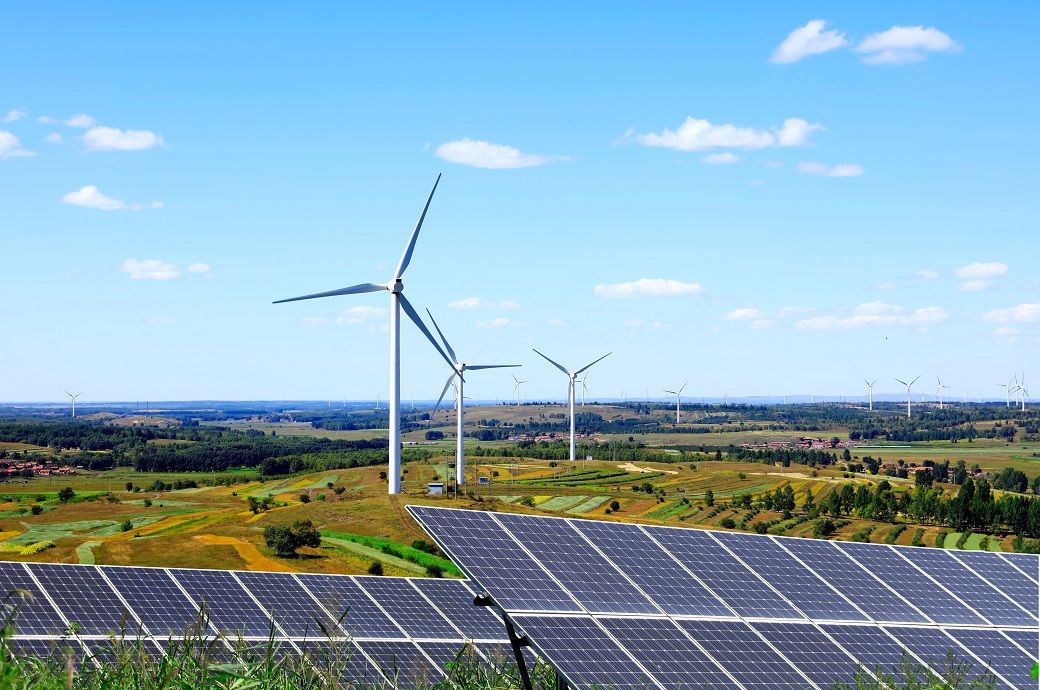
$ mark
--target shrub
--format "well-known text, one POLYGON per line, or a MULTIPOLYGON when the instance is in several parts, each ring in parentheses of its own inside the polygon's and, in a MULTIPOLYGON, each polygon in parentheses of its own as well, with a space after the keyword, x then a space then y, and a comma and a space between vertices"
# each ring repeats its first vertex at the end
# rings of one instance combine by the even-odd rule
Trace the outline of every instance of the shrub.
POLYGON ((732 517, 726 517, 719 521, 720 526, 727 529, 731 529, 735 528, 736 524, 732 517))
POLYGON ((134 528, 131 520, 128 519, 121 523, 121 531, 127 532, 134 528))
POLYGON ((146 498, 144 499, 143 500, 143 506, 147 508, 147 507, 151 507, 153 504, 152 500, 150 498, 146 498))
POLYGON ((291 526, 285 525, 273 525, 265 528, 264 533, 265 544, 270 548, 274 549, 277 555, 281 557, 294 557, 298 549, 305 546, 312 547, 320 546, 320 535, 310 520, 298 521, 291 526))
POLYGON ((370 565, 367 571, 369 575, 376 575, 380 576, 383 575, 383 566, 381 562, 377 561, 373 561, 370 565))
POLYGON ((304 492, 300 494, 299 498, 300 502, 305 504, 310 502, 311 500, 310 495, 306 492, 304 492))
POLYGON ((911 546, 924 546, 923 540, 924 530, 923 528, 917 528, 914 533, 911 540, 911 546))
POLYGON ((824 518, 824 519, 817 521, 814 526, 813 531, 814 536, 818 538, 824 538, 829 536, 834 533, 836 529, 833 521, 829 518, 824 518))
POLYGON ((40 515, 43 511, 43 507, 37 504, 35 504, 31 507, 30 511, 32 515, 40 515))
POLYGON ((609 505, 609 508, 612 512, 616 512, 620 510, 620 505, 619 501, 615 500, 612 500, 609 505))
POLYGON ((946 539, 949 534, 948 530, 940 530, 936 536, 934 545, 938 548, 943 548, 946 539))
POLYGON ((890 530, 886 537, 885 542, 887 544, 894 544, 902 533, 906 529, 905 525, 897 525, 890 530))
POLYGON ((56 546, 53 541, 39 541, 24 547, 20 550, 21 555, 34 555, 48 549, 56 546))
POLYGON ((426 566, 426 572, 430 577, 439 578, 443 576, 444 570, 440 565, 432 563, 426 566))
POLYGON ((957 549, 963 549, 971 533, 966 529, 958 538, 955 545, 957 549))
POLYGON ((57 495, 59 500, 63 503, 67 503, 73 500, 76 496, 76 492, 70 487, 64 487, 59 491, 57 495))

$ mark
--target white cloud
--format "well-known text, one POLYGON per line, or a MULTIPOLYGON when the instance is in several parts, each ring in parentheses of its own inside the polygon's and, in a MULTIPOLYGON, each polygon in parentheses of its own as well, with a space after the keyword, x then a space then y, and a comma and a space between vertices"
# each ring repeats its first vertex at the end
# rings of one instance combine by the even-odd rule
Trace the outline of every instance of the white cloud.
POLYGON ((330 324, 330 319, 325 316, 314 316, 302 319, 299 323, 302 327, 310 328, 330 324))
POLYGON ((821 330, 858 328, 871 326, 888 327, 916 326, 920 327, 947 321, 950 316, 946 310, 938 306, 919 308, 909 312, 902 306, 877 301, 859 305, 854 308, 851 315, 845 316, 830 314, 806 318, 796 322, 795 327, 804 330, 821 330))
POLYGON ((805 26, 799 27, 792 31, 776 49, 770 59, 772 63, 784 64, 797 62, 808 56, 825 53, 846 46, 848 42, 844 33, 832 29, 826 30, 826 20, 811 20, 805 26))
POLYGON ((28 157, 36 154, 22 148, 18 137, 8 131, 0 130, 0 158, 28 157))
POLYGON ((88 150, 97 151, 137 151, 151 149, 164 143, 162 137, 149 130, 124 130, 108 127, 99 126, 89 129, 82 137, 85 146, 88 150))
POLYGON ((1016 342, 1018 339, 1019 330, 1017 328, 1009 327, 999 327, 994 330, 993 335, 999 339, 1012 343, 1016 342))
POLYGON ((774 327, 776 323, 774 320, 766 319, 756 319, 749 324, 749 327, 753 329, 758 330, 768 329, 774 327))
POLYGON ((476 322, 476 328, 486 329, 501 328, 510 324, 510 320, 506 317, 496 317, 491 319, 476 322))
POLYGON ((145 320, 145 325, 155 327, 166 327, 174 325, 176 323, 174 319, 167 317, 153 317, 145 320))
MULTIPOLYGON (((70 127, 84 129, 92 128, 96 122, 94 118, 86 114, 81 113, 72 116, 65 120, 64 124, 70 127)), ((52 120, 51 118, 47 118, 49 124, 52 120)))
POLYGON ((181 276, 181 271, 176 265, 166 261, 155 259, 140 260, 136 259, 127 259, 122 263, 121 271, 127 273, 132 280, 170 280, 181 276))
POLYGON ((459 310, 476 310, 481 308, 482 304, 480 299, 476 297, 471 297, 449 302, 449 308, 459 310))
POLYGON ((471 311, 474 310, 487 310, 496 309, 504 311, 510 311, 518 309, 520 306, 517 302, 510 300, 504 300, 499 302, 486 300, 476 297, 471 297, 452 301, 448 305, 450 309, 471 311))
POLYGON ((963 48, 948 35, 934 27, 914 26, 894 26, 888 30, 869 35, 855 48, 856 52, 866 54, 862 61, 867 64, 901 64, 922 61, 932 52, 960 52, 963 48))
POLYGON ((715 153, 707 155, 702 159, 702 162, 713 165, 724 164, 731 164, 739 162, 741 160, 739 156, 729 152, 724 152, 720 153, 715 153))
POLYGON ((567 156, 532 154, 524 153, 511 146, 491 143, 486 141, 464 138, 459 140, 449 141, 438 146, 435 152, 435 156, 450 162, 485 169, 511 169, 535 167, 562 160, 567 160, 567 156))
POLYGON ((985 290, 990 286, 990 282, 985 280, 976 279, 961 282, 958 287, 961 292, 975 292, 985 290))
POLYGON ((797 164, 797 170, 804 174, 832 177, 849 177, 860 176, 864 174, 864 168, 857 164, 838 164, 831 166, 818 162, 801 162, 797 164))
POLYGON ((367 305, 361 305, 344 309, 336 318, 336 323, 350 325, 355 325, 376 320, 382 320, 386 318, 388 311, 384 308, 380 308, 367 305))
POLYGON ((637 330, 645 328, 655 330, 669 330, 674 327, 671 323, 660 321, 655 321, 649 322, 639 319, 631 319, 623 322, 623 326, 628 329, 633 333, 637 330))
POLYGON ((966 279, 978 279, 985 280, 1003 277, 1008 274, 1009 268, 1007 264, 1000 262, 975 262, 960 267, 954 271, 954 275, 959 278, 966 279))
POLYGON ((916 272, 915 275, 916 277, 927 280, 934 280, 938 278, 940 274, 933 270, 923 269, 916 272))
POLYGON ((983 319, 993 322, 1016 322, 1020 323, 1040 321, 1040 303, 1023 303, 1012 307, 995 309, 987 312, 983 315, 983 319))
POLYGON ((744 307, 733 310, 724 315, 724 319, 729 320, 749 321, 752 320, 765 318, 764 314, 759 309, 752 307, 744 307))
POLYGON ((129 203, 104 195, 95 185, 86 185, 78 190, 65 194, 60 200, 64 204, 105 211, 126 210, 136 211, 146 209, 158 209, 163 207, 162 202, 154 201, 147 204, 137 203, 129 203))
POLYGON ((63 141, 63 135, 58 132, 54 132, 47 135, 44 139, 47 143, 56 144, 61 144, 63 141))
POLYGON ((7 123, 11 123, 24 118, 27 114, 25 110, 21 109, 12 109, 1 118, 0 117, 0 122, 7 123))
POLYGON ((566 323, 563 319, 555 318, 548 321, 548 325, 554 327, 562 327, 566 325, 566 323))
POLYGON ((873 285, 873 289, 879 291, 891 291, 897 288, 896 284, 889 282, 884 282, 873 285))
POLYGON ((200 274, 207 274, 211 272, 211 266, 208 264, 200 262, 190 264, 187 268, 188 273, 200 274))
POLYGON ((698 283, 687 283, 672 279, 652 278, 644 278, 634 281, 615 284, 599 284, 594 287, 594 293, 599 296, 609 298, 646 297, 666 297, 697 296, 705 294, 706 290, 698 283))
POLYGON ((665 129, 660 133, 649 133, 637 135, 637 141, 645 146, 667 148, 683 151, 695 151, 718 148, 759 149, 778 146, 786 147, 807 145, 812 132, 823 127, 818 124, 811 124, 804 119, 796 118, 787 118, 781 127, 769 130, 741 127, 731 124, 716 125, 705 119, 698 119, 691 116, 676 130, 665 129))
POLYGON ((44 124, 48 125, 59 124, 59 122, 56 118, 44 115, 36 118, 36 122, 40 124, 44 124))
POLYGON ((813 313, 817 310, 811 307, 800 307, 788 306, 780 309, 775 314, 776 318, 782 319, 791 318, 797 316, 801 316, 813 313))

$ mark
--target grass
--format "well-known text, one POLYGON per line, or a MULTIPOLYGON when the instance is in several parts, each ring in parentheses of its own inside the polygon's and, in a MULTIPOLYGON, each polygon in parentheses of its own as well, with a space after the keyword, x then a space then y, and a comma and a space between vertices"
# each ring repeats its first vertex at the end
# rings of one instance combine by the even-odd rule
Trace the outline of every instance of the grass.
POLYGON ((76 549, 76 555, 80 564, 89 565, 94 565, 96 562, 93 550, 95 547, 99 546, 103 543, 99 541, 86 541, 78 546, 76 549))
POLYGON ((455 564, 447 559, 400 543, 384 537, 373 537, 345 532, 321 530, 322 538, 342 540, 369 547, 383 554, 392 556, 422 567, 424 571, 428 570, 433 566, 439 568, 445 573, 461 576, 461 572, 455 564))

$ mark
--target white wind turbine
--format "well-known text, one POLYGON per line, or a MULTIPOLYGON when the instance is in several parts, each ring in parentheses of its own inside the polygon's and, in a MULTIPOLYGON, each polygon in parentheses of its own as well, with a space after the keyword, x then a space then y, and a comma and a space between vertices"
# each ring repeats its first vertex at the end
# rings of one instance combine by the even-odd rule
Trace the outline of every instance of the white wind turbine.
POLYGON ((587 375, 580 380, 582 389, 581 396, 581 405, 585 407, 585 396, 588 390, 586 385, 587 375))
POLYGON ((515 381, 514 392, 518 408, 521 404, 522 389, 522 385, 529 381, 521 380, 517 379, 515 375, 513 375, 514 381, 515 381))
POLYGON ((872 382, 865 379, 864 380, 868 388, 869 410, 873 411, 873 388, 877 381, 876 380, 872 382))
POLYGON ((939 409, 943 411, 944 407, 942 392, 944 388, 949 388, 949 386, 944 385, 941 381, 937 375, 938 388, 937 386, 936 394, 938 398, 939 405, 939 409))
POLYGON ((1022 411, 1026 411, 1026 400, 1029 395, 1027 388, 1025 386, 1025 376, 1023 371, 1021 379, 1021 383, 1017 385, 1015 389, 1019 394, 1020 402, 1022 411))
POLYGON ((911 387, 920 377, 920 375, 908 383, 907 382, 897 378, 895 380, 905 386, 907 390, 907 417, 910 418, 911 416, 911 387))
POLYGON ((542 353, 534 349, 534 351, 562 372, 568 377, 568 402, 570 423, 569 446, 569 457, 572 462, 576 460, 575 399, 575 382, 577 376, 611 354, 609 352, 583 367, 573 372, 570 372, 560 364, 552 360, 542 353))
POLYGON ((82 392, 76 394, 72 394, 66 391, 66 395, 70 397, 71 401, 71 415, 73 419, 76 417, 76 399, 82 395, 82 392))
MULTIPOLYGON (((486 369, 519 367, 521 365, 471 365, 460 361, 433 317, 431 312, 427 309, 428 314, 442 342, 444 347, 454 364, 450 365, 453 371, 447 380, 436 406, 435 411, 444 397, 450 385, 455 385, 457 389, 457 437, 456 460, 456 484, 461 485, 465 483, 464 436, 464 372, 486 369)), ((431 342, 437 347, 431 336, 431 342)))
POLYGON ((1017 386, 1017 377, 1013 377, 1008 383, 1004 384, 998 384, 999 387, 1004 387, 1006 392, 1006 404, 1007 408, 1011 408, 1011 394, 1016 390, 1017 386))
POLYGON ((676 424, 678 425, 680 422, 680 409, 681 393, 689 382, 687 381, 676 391, 661 389, 665 392, 676 396, 676 424))
POLYGON ((388 483, 388 494, 399 494, 401 473, 400 410, 400 310, 404 310, 413 323, 422 331, 449 365, 454 366, 438 345, 404 294, 403 276, 410 263, 418 236, 441 176, 439 174, 397 266, 389 282, 384 284, 364 283, 335 290, 276 301, 275 304, 318 298, 374 292, 389 291, 391 300, 389 333, 390 339, 390 394, 389 398, 388 483))

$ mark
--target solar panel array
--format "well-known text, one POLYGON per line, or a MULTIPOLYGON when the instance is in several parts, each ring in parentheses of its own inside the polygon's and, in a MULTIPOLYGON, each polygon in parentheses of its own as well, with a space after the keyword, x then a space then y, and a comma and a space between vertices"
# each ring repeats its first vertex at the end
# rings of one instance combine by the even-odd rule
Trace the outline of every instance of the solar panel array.
POLYGON ((1000 689, 1038 688, 1029 668, 1040 654, 1040 557, 842 542, 417 506, 407 508, 446 552, 574 688, 693 690, 707 687, 737 690, 830 688, 838 681, 850 682, 857 669, 892 671, 906 659, 939 668, 951 651, 960 663, 971 663, 973 675, 992 672, 1000 689))
POLYGON ((261 651, 273 637, 281 654, 305 654, 321 669, 334 653, 343 674, 356 683, 376 685, 389 683, 405 688, 432 684, 444 678, 444 666, 471 643, 479 661, 504 665, 512 659, 504 624, 490 609, 473 605, 474 593, 465 581, 385 577, 0 562, 0 591, 9 607, 17 606, 11 648, 17 653, 46 656, 70 650, 86 659, 103 660, 112 656, 112 635, 140 645, 145 654, 158 655, 178 639, 202 637, 210 641, 214 658, 229 662, 251 647, 261 651))

